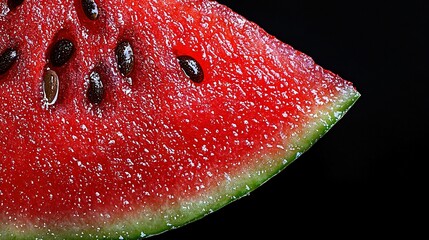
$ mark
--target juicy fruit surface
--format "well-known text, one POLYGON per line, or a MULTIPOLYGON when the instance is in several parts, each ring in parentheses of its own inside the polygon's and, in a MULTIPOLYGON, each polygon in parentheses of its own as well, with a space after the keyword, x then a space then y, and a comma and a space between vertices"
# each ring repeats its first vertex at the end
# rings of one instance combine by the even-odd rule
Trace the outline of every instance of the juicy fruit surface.
POLYGON ((26 1, 10 10, 4 0, 0 4, 0 54, 11 47, 17 51, 18 58, 0 77, 0 237, 91 237, 148 236, 185 224, 221 207, 257 187, 300 155, 338 121, 359 96, 351 83, 315 64, 311 58, 274 38, 254 24, 214 1, 97 1, 98 15, 93 20, 83 11, 81 1, 26 1), (47 70, 55 70, 59 81, 58 97, 53 104, 46 104, 42 84, 47 70), (51 54, 56 43, 64 39, 70 40, 74 49, 61 65, 53 64, 51 54), (202 81, 192 81, 179 60, 179 56, 191 56, 199 65, 204 74, 202 81), (125 41, 132 47, 132 66, 118 64, 117 49, 125 41), (95 97, 87 92, 95 87, 95 97), (102 88, 92 81, 102 81, 102 88), (94 80, 94 70, 98 80, 94 80))

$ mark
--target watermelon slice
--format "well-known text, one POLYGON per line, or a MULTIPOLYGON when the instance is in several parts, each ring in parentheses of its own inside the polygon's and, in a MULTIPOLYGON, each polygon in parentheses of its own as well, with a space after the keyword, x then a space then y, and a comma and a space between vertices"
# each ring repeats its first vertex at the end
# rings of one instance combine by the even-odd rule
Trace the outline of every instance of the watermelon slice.
POLYGON ((13 1, 0 2, 0 239, 133 239, 155 235, 190 223, 244 196, 277 174, 307 150, 343 116, 361 95, 350 82, 316 64, 310 57, 275 38, 256 25, 218 2, 204 0, 124 1, 106 0, 13 1))

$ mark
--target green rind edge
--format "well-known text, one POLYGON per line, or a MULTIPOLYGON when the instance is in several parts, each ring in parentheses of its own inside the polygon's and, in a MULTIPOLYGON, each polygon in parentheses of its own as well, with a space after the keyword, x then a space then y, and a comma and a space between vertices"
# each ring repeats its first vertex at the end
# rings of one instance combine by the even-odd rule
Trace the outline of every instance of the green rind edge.
MULTIPOLYGON (((361 94, 354 88, 350 87, 340 94, 336 100, 323 107, 323 109, 331 109, 327 111, 319 110, 319 114, 324 115, 306 129, 309 134, 302 136, 302 140, 289 142, 288 146, 286 146, 289 150, 294 147, 295 151, 289 151, 284 155, 280 155, 270 159, 265 159, 272 167, 268 169, 265 168, 253 169, 252 177, 247 177, 242 175, 235 178, 242 178, 229 181, 236 184, 224 188, 235 189, 229 193, 228 192, 221 195, 216 200, 203 205, 202 207, 194 209, 195 214, 189 214, 181 221, 171 221, 177 223, 171 228, 166 228, 165 231, 186 225, 222 208, 227 205, 247 195, 281 172, 294 161, 311 147, 320 139, 343 117, 356 102, 360 98, 361 94)), ((155 235, 164 232, 162 231, 151 235, 155 235)))
POLYGON ((265 164, 258 165, 256 169, 249 168, 251 172, 244 172, 210 192, 198 198, 184 202, 176 208, 172 209, 160 209, 151 220, 144 217, 133 217, 98 230, 91 228, 88 230, 76 229, 76 231, 63 229, 54 231, 40 230, 29 232, 16 232, 12 230, 0 232, 0 238, 5 237, 11 240, 40 239, 65 239, 69 240, 86 239, 139 239, 160 234, 167 231, 181 227, 202 218, 207 215, 247 195, 283 170, 311 147, 341 119, 361 96, 352 86, 343 91, 331 102, 325 105, 317 111, 319 117, 314 118, 315 122, 308 122, 308 125, 301 131, 307 133, 283 144, 286 150, 283 153, 275 156, 263 156, 265 164))

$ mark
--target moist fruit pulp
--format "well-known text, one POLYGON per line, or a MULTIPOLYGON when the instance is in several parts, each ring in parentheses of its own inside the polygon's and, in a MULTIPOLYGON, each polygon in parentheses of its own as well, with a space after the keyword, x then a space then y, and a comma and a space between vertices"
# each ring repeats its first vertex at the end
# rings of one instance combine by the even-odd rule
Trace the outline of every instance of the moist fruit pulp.
POLYGON ((21 5, 0 17, 1 30, 0 49, 14 49, 19 55, 0 76, 0 101, 2 105, 0 135, 1 221, 0 234, 16 236, 43 236, 51 232, 60 235, 136 235, 141 231, 148 235, 183 225, 217 209, 249 192, 276 174, 301 154, 338 121, 359 96, 351 83, 314 63, 311 58, 276 39, 224 6, 211 1, 126 1, 122 4, 106 1, 98 3, 99 15, 94 19, 89 18, 78 1, 45 2, 25 1, 21 5), (44 77, 49 70, 57 74, 59 85, 48 102, 42 86, 44 77), (199 66, 194 76, 181 60, 183 56, 191 57, 199 66), (65 43, 64 47, 56 47, 59 42, 65 43))

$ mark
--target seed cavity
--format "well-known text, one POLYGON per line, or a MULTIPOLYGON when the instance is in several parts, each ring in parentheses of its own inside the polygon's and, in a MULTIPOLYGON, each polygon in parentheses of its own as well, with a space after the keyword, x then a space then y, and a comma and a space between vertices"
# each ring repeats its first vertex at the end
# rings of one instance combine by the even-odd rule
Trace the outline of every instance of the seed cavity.
POLYGON ((24 0, 8 0, 7 2, 7 6, 8 6, 10 10, 14 10, 15 9, 22 4, 24 0))
POLYGON ((47 105, 54 105, 58 98, 59 88, 59 80, 58 76, 55 71, 51 70, 47 70, 44 74, 42 87, 44 96, 43 95, 43 100, 46 106, 47 105))
POLYGON ((115 52, 116 54, 117 62, 120 73, 124 76, 128 76, 131 72, 133 70, 134 64, 134 57, 133 50, 130 43, 127 41, 123 41, 117 45, 115 52))
POLYGON ((98 7, 95 1, 93 0, 82 0, 82 7, 85 14, 90 20, 94 20, 98 19, 99 15, 99 12, 98 7))
POLYGON ((104 87, 99 73, 95 71, 94 71, 90 73, 89 80, 89 85, 87 93, 87 97, 90 102, 94 104, 100 104, 102 101, 104 97, 104 87))
POLYGON ((64 65, 72 56, 75 50, 74 44, 69 40, 67 39, 63 39, 57 42, 56 42, 51 51, 50 58, 50 60, 54 66, 59 67, 64 65))
POLYGON ((193 82, 200 83, 204 80, 204 74, 203 70, 201 66, 193 57, 185 55, 183 55, 177 57, 180 65, 185 74, 190 78, 193 82))
POLYGON ((0 75, 1 75, 7 72, 12 66, 16 61, 18 57, 18 54, 16 50, 12 48, 7 48, 0 56, 0 75))

